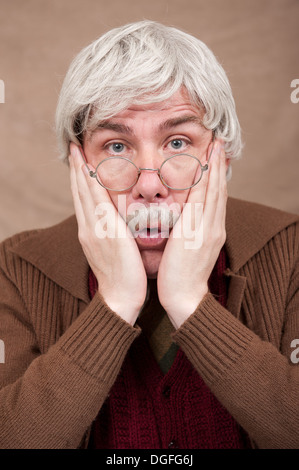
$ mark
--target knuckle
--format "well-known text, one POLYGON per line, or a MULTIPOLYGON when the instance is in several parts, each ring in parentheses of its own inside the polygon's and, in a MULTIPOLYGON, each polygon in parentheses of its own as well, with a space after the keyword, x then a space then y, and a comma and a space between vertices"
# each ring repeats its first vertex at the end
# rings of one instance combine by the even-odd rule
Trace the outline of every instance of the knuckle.
POLYGON ((83 201, 85 196, 84 193, 81 188, 78 188, 78 196, 81 202, 82 201, 83 201))
POLYGON ((213 238, 214 244, 221 246, 223 245, 226 239, 226 231, 224 230, 214 231, 213 238))
POLYGON ((81 245, 85 245, 87 242, 87 237, 85 231, 81 229, 79 229, 78 232, 78 238, 81 245))

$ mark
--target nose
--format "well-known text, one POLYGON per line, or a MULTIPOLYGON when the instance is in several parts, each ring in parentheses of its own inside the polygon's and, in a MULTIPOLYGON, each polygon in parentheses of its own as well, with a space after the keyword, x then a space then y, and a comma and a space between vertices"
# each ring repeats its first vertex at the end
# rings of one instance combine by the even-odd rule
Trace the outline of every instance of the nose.
POLYGON ((134 187, 132 189, 132 196, 136 199, 142 199, 148 202, 157 202, 162 199, 167 197, 169 193, 168 187, 164 186, 159 176, 157 167, 143 166, 139 168, 140 172, 138 180, 134 187))

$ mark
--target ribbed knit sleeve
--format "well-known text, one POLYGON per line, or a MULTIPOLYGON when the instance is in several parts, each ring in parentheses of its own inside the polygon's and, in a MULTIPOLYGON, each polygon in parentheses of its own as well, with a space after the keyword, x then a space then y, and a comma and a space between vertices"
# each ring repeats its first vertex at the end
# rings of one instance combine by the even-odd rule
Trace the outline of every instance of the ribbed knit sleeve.
POLYGON ((128 349, 132 342, 141 331, 138 326, 132 327, 115 313, 110 310, 98 292, 88 307, 73 324, 69 327, 67 331, 59 341, 58 345, 70 358, 79 365, 89 374, 104 383, 110 388, 116 377, 128 349))
POLYGON ((137 327, 133 327, 123 320, 106 305, 100 295, 96 294, 93 299, 79 315, 78 301, 47 279, 30 264, 2 253, 2 268, 0 272, 1 297, 0 302, 0 337, 5 346, 5 362, 0 365, 0 447, 8 449, 13 448, 78 448, 86 431, 96 417, 116 378, 129 347, 141 330, 137 327), (62 333, 60 323, 64 312, 66 319, 78 315, 62 333), (28 294, 25 301, 21 294, 21 286, 28 294), (44 344, 46 331, 50 345, 44 344), (31 299, 31 290, 36 293, 31 299), (38 300, 39 296, 43 298, 43 303, 38 300))
POLYGON ((173 335, 173 339, 182 347, 186 354, 200 372, 204 380, 211 385, 214 382, 223 374, 224 370, 232 366, 235 362, 239 360, 253 338, 254 334, 217 302, 212 294, 208 293, 204 298, 197 310, 173 335))

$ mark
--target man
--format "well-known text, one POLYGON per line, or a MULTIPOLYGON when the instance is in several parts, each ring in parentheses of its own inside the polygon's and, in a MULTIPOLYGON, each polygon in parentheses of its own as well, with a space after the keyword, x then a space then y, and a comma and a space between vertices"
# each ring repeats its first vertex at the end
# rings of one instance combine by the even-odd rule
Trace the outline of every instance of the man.
POLYGON ((231 172, 231 162, 241 154, 240 130, 228 81, 222 68, 204 44, 183 32, 151 22, 143 21, 110 31, 81 52, 71 65, 63 85, 57 110, 57 132, 63 156, 69 160, 72 191, 76 215, 52 228, 19 234, 1 244, 1 338, 5 345, 5 363, 0 365, 0 440, 2 448, 296 448, 299 443, 298 407, 299 370, 294 352, 294 340, 299 337, 299 305, 298 216, 257 205, 227 198, 226 182, 231 172))

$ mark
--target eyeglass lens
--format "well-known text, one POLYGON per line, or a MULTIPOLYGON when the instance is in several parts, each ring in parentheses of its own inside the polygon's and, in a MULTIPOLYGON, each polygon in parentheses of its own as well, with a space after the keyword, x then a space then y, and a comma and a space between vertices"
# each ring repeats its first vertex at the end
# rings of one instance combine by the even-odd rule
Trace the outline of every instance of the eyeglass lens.
MULTIPOLYGON (((139 173, 137 167, 128 159, 116 156, 113 156, 108 159, 101 162, 96 169, 98 181, 105 187, 108 189, 118 191, 123 191, 130 188, 137 182, 139 173)), ((193 185, 195 177, 198 167, 200 164, 198 159, 186 154, 179 154, 165 160, 160 169, 160 175, 163 182, 168 186, 174 189, 186 189, 193 185)))

